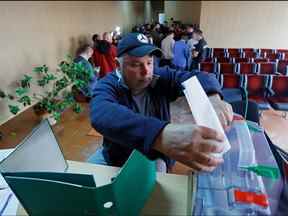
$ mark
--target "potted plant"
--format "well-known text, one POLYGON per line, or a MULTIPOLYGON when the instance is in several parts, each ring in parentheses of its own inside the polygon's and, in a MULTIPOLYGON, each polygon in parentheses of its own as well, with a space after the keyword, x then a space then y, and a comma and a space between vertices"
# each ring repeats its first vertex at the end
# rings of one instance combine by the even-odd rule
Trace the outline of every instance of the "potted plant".
POLYGON ((66 61, 62 61, 58 66, 57 70, 53 72, 49 70, 48 66, 44 65, 33 68, 32 74, 25 74, 22 79, 18 82, 18 86, 13 93, 8 93, 0 89, 0 98, 7 100, 7 104, 11 113, 15 115, 21 110, 20 106, 29 106, 33 103, 37 104, 32 108, 34 108, 35 113, 49 113, 53 120, 59 121, 62 113, 67 107, 72 107, 73 111, 77 113, 81 113, 81 105, 75 99, 72 92, 72 86, 75 88, 80 90, 88 86, 92 76, 93 76, 90 71, 86 70, 82 64, 74 63, 71 57, 69 55, 66 61), (31 86, 36 85, 43 89, 43 91, 33 92, 31 86))

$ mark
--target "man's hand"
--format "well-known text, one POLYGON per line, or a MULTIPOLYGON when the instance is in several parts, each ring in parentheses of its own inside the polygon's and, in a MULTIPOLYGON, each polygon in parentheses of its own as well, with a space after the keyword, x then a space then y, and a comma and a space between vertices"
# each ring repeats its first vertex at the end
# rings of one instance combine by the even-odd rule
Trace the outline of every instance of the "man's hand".
POLYGON ((233 111, 232 106, 228 103, 222 100, 218 94, 211 96, 209 96, 209 99, 214 108, 219 119, 224 129, 224 130, 228 128, 230 126, 233 119, 233 111))
POLYGON ((180 162, 190 167, 196 171, 211 171, 215 169, 217 165, 221 164, 224 160, 221 158, 217 158, 213 157, 210 153, 218 153, 222 152, 224 147, 221 141, 223 141, 223 135, 210 128, 194 125, 196 124, 168 124, 162 131, 157 138, 154 144, 154 149, 155 149, 171 158, 180 162))

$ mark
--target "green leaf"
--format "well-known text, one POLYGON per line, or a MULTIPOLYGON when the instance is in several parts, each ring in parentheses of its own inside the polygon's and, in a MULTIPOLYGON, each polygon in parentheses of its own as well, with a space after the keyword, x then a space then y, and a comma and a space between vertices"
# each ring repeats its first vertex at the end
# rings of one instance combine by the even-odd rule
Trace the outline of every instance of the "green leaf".
POLYGON ((31 84, 32 77, 27 75, 24 75, 24 78, 20 81, 21 83, 21 87, 24 88, 30 88, 30 82, 31 84))
POLYGON ((21 97, 22 95, 27 93, 28 91, 28 89, 26 88, 19 87, 18 89, 17 87, 15 91, 17 96, 21 97))
POLYGON ((82 112, 82 108, 80 104, 79 103, 75 103, 74 107, 73 105, 73 110, 75 113, 79 113, 82 112))
POLYGON ((46 80, 45 79, 41 79, 37 81, 37 82, 40 87, 44 87, 46 84, 46 80))
POLYGON ((42 68, 43 68, 43 72, 46 73, 48 72, 48 67, 45 65, 43 65, 42 68))
POLYGON ((68 86, 69 82, 69 80, 65 77, 62 78, 56 81, 55 85, 56 89, 56 91, 61 91, 63 89, 68 86))
POLYGON ((23 104, 24 106, 31 105, 31 98, 28 96, 25 96, 21 97, 18 101, 18 102, 23 104))
POLYGON ((60 112, 53 112, 52 114, 54 119, 58 122, 60 120, 61 114, 60 112))
POLYGON ((44 67, 41 66, 33 68, 33 72, 38 73, 38 74, 43 72, 43 68, 44 67))
POLYGON ((19 112, 20 108, 17 106, 12 105, 8 105, 10 112, 15 115, 19 112))

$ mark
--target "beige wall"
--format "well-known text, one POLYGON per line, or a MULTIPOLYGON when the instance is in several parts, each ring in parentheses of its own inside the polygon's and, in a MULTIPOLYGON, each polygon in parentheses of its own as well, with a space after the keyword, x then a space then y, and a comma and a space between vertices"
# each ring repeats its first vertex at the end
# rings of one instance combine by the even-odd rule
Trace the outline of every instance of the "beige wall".
MULTIPOLYGON (((60 2, 44 1, 40 2, 34 1, 18 1, 4 2, 3 0, 0 4, 0 16, 1 36, 0 45, 1 49, 0 56, 0 88, 6 89, 10 89, 14 86, 13 81, 18 80, 23 73, 30 72, 33 67, 39 65, 46 64, 54 69, 59 61, 64 59, 65 55, 69 53, 74 53, 79 41, 90 39, 93 33, 101 33, 112 30, 118 25, 126 30, 131 28, 134 24, 144 23, 144 2, 138 1, 66 1, 60 2)), ((12 116, 8 111, 5 103, 0 100, 0 124, 12 116)))
POLYGON ((166 20, 170 20, 171 16, 172 17, 176 20, 182 21, 183 23, 194 24, 199 24, 200 22, 201 2, 202 1, 165 1, 164 4, 164 11, 166 18, 166 20))
POLYGON ((272 1, 206 1, 202 1, 200 26, 204 32, 205 36, 210 47, 234 47, 273 48, 288 48, 288 2, 272 1))

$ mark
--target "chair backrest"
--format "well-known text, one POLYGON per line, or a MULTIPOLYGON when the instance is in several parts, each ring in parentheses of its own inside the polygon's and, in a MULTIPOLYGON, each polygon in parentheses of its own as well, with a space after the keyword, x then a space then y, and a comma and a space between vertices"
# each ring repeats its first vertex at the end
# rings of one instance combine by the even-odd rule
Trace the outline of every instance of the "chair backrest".
POLYGON ((208 57, 204 58, 205 59, 201 62, 214 62, 214 59, 210 57, 208 57))
POLYGON ((236 73, 236 67, 234 63, 218 63, 218 72, 221 74, 232 74, 236 73))
POLYGON ((198 64, 198 68, 200 71, 204 71, 210 73, 216 73, 217 71, 216 63, 210 62, 202 62, 198 64))
POLYGON ((243 48, 242 47, 241 52, 256 52, 256 49, 252 48, 243 48))
POLYGON ((266 58, 268 54, 271 54, 276 52, 276 50, 274 49, 270 49, 264 48, 266 49, 258 49, 258 52, 260 56, 266 58))
POLYGON ((225 52, 219 52, 221 51, 217 52, 213 52, 213 57, 220 58, 226 57, 229 55, 225 52))
POLYGON ((248 58, 257 58, 257 53, 255 52, 250 52, 247 51, 243 52, 243 57, 248 58))
POLYGON ((242 74, 255 74, 256 72, 256 64, 254 63, 237 63, 237 73, 242 74))
POLYGON ((230 63, 231 59, 230 61, 230 58, 226 57, 215 57, 215 62, 220 63, 230 63))
POLYGON ((275 75, 273 76, 272 77, 272 85, 271 87, 275 94, 275 95, 272 96, 288 96, 288 76, 281 76, 275 75))
POLYGON ((250 62, 250 59, 248 58, 244 58, 240 57, 240 58, 233 57, 232 60, 233 63, 246 63, 250 62))
POLYGON ((264 52, 268 54, 269 53, 274 53, 277 51, 274 49, 267 48, 269 49, 265 48, 263 48, 259 49, 260 54, 261 53, 265 53, 264 52))
POLYGON ((268 53, 266 56, 267 59, 268 57, 269 61, 275 61, 276 59, 280 59, 280 57, 279 53, 268 53))
POLYGON ((268 84, 269 78, 269 76, 263 75, 247 75, 247 82, 246 89, 248 93, 248 96, 261 96, 265 97, 267 93, 268 84))
POLYGON ((256 59, 252 58, 252 62, 256 63, 267 62, 268 62, 268 58, 254 58, 256 59))
POLYGON ((287 72, 288 61, 286 60, 279 60, 277 64, 277 70, 276 68, 277 72, 278 72, 284 75, 287 75, 288 71, 287 72))
POLYGON ((288 53, 288 49, 276 49, 276 53, 288 53))
POLYGON ((222 83, 222 88, 238 88, 242 87, 242 78, 243 76, 235 74, 221 74, 221 81, 222 79, 221 85, 222 83))
POLYGON ((227 51, 229 54, 240 54, 241 52, 242 51, 238 48, 228 48, 227 51))
POLYGON ((257 66, 257 73, 262 74, 275 74, 276 72, 276 63, 258 63, 257 66))
POLYGON ((235 53, 231 52, 233 53, 228 53, 228 57, 231 58, 238 58, 242 57, 242 54, 240 52, 236 53, 235 53))
POLYGON ((226 49, 224 48, 213 48, 212 52, 213 50, 213 53, 220 53, 218 52, 222 53, 225 52, 226 49))

